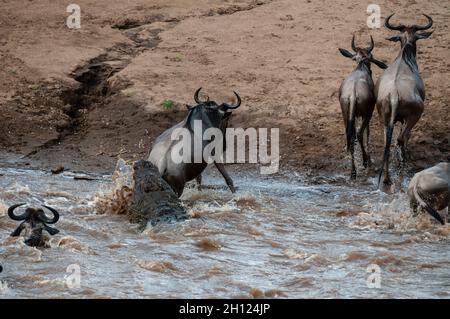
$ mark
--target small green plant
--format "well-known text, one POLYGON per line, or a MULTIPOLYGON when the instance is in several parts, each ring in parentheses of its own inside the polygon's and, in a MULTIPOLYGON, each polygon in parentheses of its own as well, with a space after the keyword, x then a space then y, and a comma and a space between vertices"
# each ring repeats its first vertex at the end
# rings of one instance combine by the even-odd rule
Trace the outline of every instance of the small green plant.
POLYGON ((179 62, 180 62, 184 59, 183 58, 181 54, 176 54, 175 58, 174 56, 174 61, 179 62))
POLYGON ((131 166, 135 165, 134 164, 134 160, 130 160, 132 159, 126 161, 126 165, 131 166))
POLYGON ((172 108, 175 103, 173 100, 169 99, 164 99, 161 103, 161 104, 165 109, 169 109, 172 108))

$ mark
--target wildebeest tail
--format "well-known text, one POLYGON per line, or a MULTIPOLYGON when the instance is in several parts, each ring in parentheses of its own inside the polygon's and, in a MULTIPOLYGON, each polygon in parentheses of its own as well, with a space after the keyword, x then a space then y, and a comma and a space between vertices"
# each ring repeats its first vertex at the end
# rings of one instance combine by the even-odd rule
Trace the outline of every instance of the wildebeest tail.
POLYGON ((414 195, 420 206, 424 209, 432 216, 437 220, 443 225, 445 224, 445 222, 437 211, 428 203, 424 200, 420 193, 420 189, 417 189, 417 185, 415 185, 413 189, 414 195))
POLYGON ((354 96, 351 96, 349 100, 349 109, 347 123, 346 131, 347 151, 350 151, 354 143, 355 137, 355 105, 356 101, 354 96))

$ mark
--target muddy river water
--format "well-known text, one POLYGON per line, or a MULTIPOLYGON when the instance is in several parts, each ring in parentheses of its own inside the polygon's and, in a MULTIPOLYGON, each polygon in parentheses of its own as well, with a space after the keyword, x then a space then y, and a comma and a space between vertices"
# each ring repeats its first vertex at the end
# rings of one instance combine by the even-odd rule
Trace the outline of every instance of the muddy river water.
POLYGON ((0 262, 4 269, 0 276, 0 298, 201 298, 229 297, 336 298, 406 298, 450 298, 450 226, 439 226, 427 216, 411 218, 405 193, 388 195, 376 190, 375 180, 349 185, 342 175, 310 181, 293 172, 272 176, 261 176, 255 173, 230 170, 238 190, 233 196, 212 168, 204 177, 205 189, 200 191, 193 187, 186 190, 182 198, 192 218, 184 222, 149 227, 142 233, 123 216, 95 213, 95 194, 111 189, 111 176, 90 174, 91 180, 74 179, 75 174, 70 172, 54 175, 46 171, 16 167, 11 163, 4 163, 0 168, 0 262), (7 205, 24 202, 35 205, 46 204, 57 208, 62 216, 56 227, 62 232, 52 238, 48 249, 37 249, 26 246, 21 238, 8 237, 17 224, 6 216, 7 205))

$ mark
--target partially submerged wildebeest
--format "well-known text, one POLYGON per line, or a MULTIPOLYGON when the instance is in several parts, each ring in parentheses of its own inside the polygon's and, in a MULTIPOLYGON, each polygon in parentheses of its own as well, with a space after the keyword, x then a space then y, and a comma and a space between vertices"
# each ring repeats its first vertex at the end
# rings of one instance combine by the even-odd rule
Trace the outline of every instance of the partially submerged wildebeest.
POLYGON ((422 39, 428 38, 433 32, 419 32, 430 28, 433 24, 432 18, 424 14, 428 20, 427 24, 422 26, 418 25, 404 26, 406 25, 395 25, 390 22, 393 14, 386 19, 385 24, 387 28, 401 32, 401 34, 388 38, 389 41, 401 41, 401 49, 399 54, 395 60, 383 73, 377 83, 375 91, 377 98, 377 109, 384 126, 385 138, 383 161, 379 177, 379 185, 384 171, 384 185, 388 185, 392 184, 389 174, 389 165, 390 147, 395 123, 401 122, 403 126, 396 143, 400 146, 402 161, 407 160, 407 146, 411 131, 420 118, 424 110, 425 90, 424 84, 420 75, 416 59, 416 41, 422 39))
POLYGON ((421 211, 425 210, 442 224, 446 223, 438 211, 441 211, 447 209, 447 216, 449 212, 450 198, 450 163, 444 163, 444 162, 415 174, 410 183, 408 188, 408 192, 411 208, 415 216, 421 211))
POLYGON ((371 45, 367 48, 360 48, 355 45, 355 36, 353 36, 351 46, 354 54, 344 49, 339 48, 339 50, 344 57, 350 58, 356 62, 357 66, 353 71, 342 83, 339 90, 339 99, 343 115, 346 132, 347 150, 351 155, 351 179, 356 178, 356 171, 354 155, 354 147, 355 137, 356 135, 362 151, 363 163, 364 167, 370 166, 370 157, 364 146, 364 132, 366 132, 366 142, 367 148, 369 141, 369 126, 375 106, 374 84, 372 78, 371 63, 375 64, 379 67, 383 69, 387 68, 386 64, 374 58, 371 53, 374 47, 373 39, 371 35, 371 45), (355 117, 362 117, 362 123, 357 135, 355 131, 355 117))
POLYGON ((29 237, 24 241, 27 245, 35 247, 41 247, 46 245, 45 241, 46 239, 43 233, 45 231, 52 235, 59 233, 60 231, 47 225, 48 224, 55 224, 59 219, 59 213, 53 208, 43 205, 43 206, 53 213, 53 218, 47 217, 43 209, 27 208, 23 214, 19 215, 14 215, 14 210, 19 207, 25 205, 25 203, 12 205, 8 210, 8 216, 15 221, 23 221, 13 233, 10 235, 14 237, 20 236, 25 229, 24 237, 29 237))
MULTIPOLYGON (((188 129, 190 133, 192 144, 200 145, 202 150, 210 141, 202 139, 204 131, 210 128, 216 128, 222 130, 224 137, 228 119, 232 113, 229 110, 237 109, 241 104, 241 100, 238 94, 234 92, 238 102, 234 105, 223 103, 219 105, 215 102, 208 99, 204 101, 200 100, 199 95, 201 88, 194 93, 194 99, 197 104, 196 106, 188 106, 188 114, 183 121, 163 132, 155 141, 148 157, 148 160, 157 167, 164 180, 168 183, 178 196, 182 195, 186 183, 197 178, 199 181, 202 173, 208 164, 203 157, 196 164, 193 153, 190 163, 176 163, 172 157, 172 150, 179 141, 172 140, 171 136, 175 129, 182 128, 188 129), (202 124, 202 136, 198 136, 194 134, 194 121, 200 120, 202 124)), ((235 189, 232 181, 225 169, 223 163, 213 162, 222 175, 231 191, 234 193, 235 189)))

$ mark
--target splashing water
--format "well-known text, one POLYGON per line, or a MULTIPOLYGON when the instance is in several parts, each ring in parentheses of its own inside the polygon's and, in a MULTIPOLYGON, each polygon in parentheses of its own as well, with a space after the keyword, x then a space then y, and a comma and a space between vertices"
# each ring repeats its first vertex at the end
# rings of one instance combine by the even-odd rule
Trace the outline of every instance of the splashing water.
POLYGON ((126 214, 130 205, 134 187, 133 182, 133 171, 132 166, 126 163, 123 159, 119 159, 112 177, 113 186, 111 190, 105 192, 101 192, 95 195, 94 202, 96 212, 100 214, 114 214, 121 215, 126 214))
POLYGON ((7 212, 7 208, 6 204, 2 201, 0 199, 0 217, 2 217, 6 216, 7 212))
POLYGON ((230 172, 238 188, 237 194, 231 194, 213 168, 204 173, 204 189, 187 188, 181 199, 192 217, 184 222, 148 226, 142 233, 121 214, 129 201, 126 193, 132 190, 126 163, 121 163, 117 168, 123 172, 112 177, 97 175, 91 180, 76 180, 71 172, 55 175, 42 171, 0 167, 0 262, 4 268, 0 276, 0 297, 130 298, 135 297, 162 298, 184 297, 189 298, 210 297, 283 298, 306 297, 344 298, 367 297, 418 297, 445 298, 450 296, 450 251, 448 241, 449 225, 441 226, 424 214, 416 218, 411 217, 405 193, 387 195, 375 190, 371 182, 355 187, 339 182, 341 178, 321 180, 320 184, 312 184, 295 174, 273 177, 255 175, 250 170, 245 173, 230 172), (18 224, 5 216, 7 206, 17 202, 27 202, 33 205, 48 204, 59 210, 62 215, 57 227, 62 232, 50 239, 51 248, 42 250, 26 246, 21 238, 12 238, 8 235, 18 224), (367 266, 377 264, 381 270, 381 289, 369 288, 367 266), (79 285, 71 285, 72 280, 79 274, 79 285))

